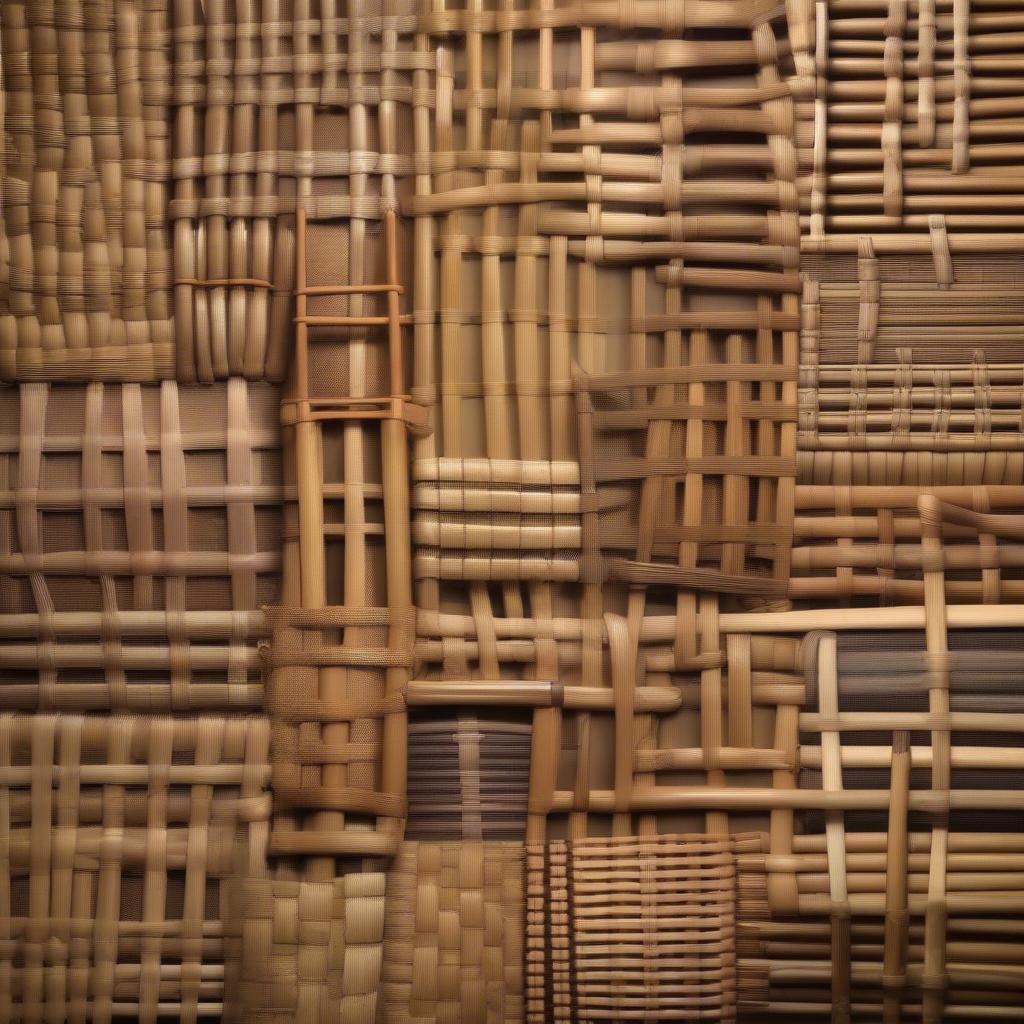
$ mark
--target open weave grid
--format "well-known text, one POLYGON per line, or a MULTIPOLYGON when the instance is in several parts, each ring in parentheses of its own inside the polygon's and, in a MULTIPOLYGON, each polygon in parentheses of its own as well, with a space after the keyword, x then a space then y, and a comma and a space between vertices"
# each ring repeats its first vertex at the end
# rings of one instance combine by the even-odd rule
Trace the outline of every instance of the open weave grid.
POLYGON ((0 714, 0 1019, 16 1024, 46 1021, 175 1021, 220 1018, 226 957, 223 924, 228 912, 227 884, 237 859, 263 858, 269 813, 268 723, 262 716, 172 718, 119 714, 107 717, 39 713, 34 715, 0 714))
POLYGON ((778 72, 780 12, 759 5, 637 3, 500 10, 493 8, 423 13, 416 21, 416 49, 436 53, 436 73, 414 74, 415 193, 402 208, 415 218, 414 397, 430 407, 434 433, 416 444, 416 479, 445 481, 441 493, 467 505, 416 517, 421 607, 437 607, 438 581, 467 580, 480 601, 486 579, 589 584, 592 608, 602 581, 767 595, 784 591, 792 494, 799 311, 797 196, 791 101, 778 72), (543 507, 549 486, 565 504, 557 513, 543 507), (579 480, 581 522, 569 499, 579 480), (522 490, 520 508, 504 496, 522 490))
POLYGON ((324 881, 283 879, 242 875, 231 882, 231 916, 226 920, 227 944, 231 958, 227 966, 224 1024, 366 1024, 376 1019, 382 961, 385 905, 385 876, 382 872, 362 871, 324 881))
POLYGON ((165 220, 170 178, 168 0, 101 0, 80 5, 41 0, 11 0, 0 5, 0 30, 4 54, 0 102, 4 131, 0 201, 0 370, 1 380, 77 379, 150 381, 173 376, 174 360, 171 313, 170 237, 165 220))
POLYGON ((260 606, 276 597, 280 564, 281 484, 275 389, 234 379, 212 388, 102 384, 74 385, 27 384, 0 392, 0 637, 4 639, 0 706, 8 708, 169 710, 260 707, 262 690, 256 640, 265 631, 260 606))
MULTIPOLYGON (((924 573, 926 565, 917 503, 922 494, 957 502, 981 514, 1019 514, 1024 508, 1024 486, 969 486, 921 487, 907 486, 798 487, 790 596, 821 608, 835 602, 853 605, 895 605, 922 604, 925 592, 924 573)), ((947 569, 943 587, 951 603, 1020 603, 1024 598, 1024 549, 1018 537, 1005 537, 951 523, 943 529, 944 563, 947 569)))
POLYGON ((640 649, 630 651, 626 619, 608 614, 601 630, 579 619, 491 618, 419 612, 416 651, 417 672, 409 685, 408 703, 419 706, 459 702, 492 708, 527 708, 532 718, 527 839, 537 843, 547 836, 599 834, 607 829, 648 828, 654 833, 697 827, 717 831, 763 823, 769 809, 777 828, 792 830, 792 814, 783 801, 773 801, 768 785, 791 786, 795 781, 797 714, 805 695, 797 639, 730 631, 721 623, 713 597, 702 601, 701 616, 693 622, 668 615, 645 617, 639 624, 640 649))
POLYGON ((517 1024, 523 1020, 523 846, 515 843, 482 843, 465 841, 457 843, 404 842, 388 874, 388 893, 381 1019, 391 1024, 430 1024, 441 1021, 473 1022, 477 1024, 517 1024))
POLYGON ((174 5, 175 192, 168 215, 173 222, 176 332, 179 378, 207 380, 235 373, 275 380, 284 377, 289 344, 296 240, 294 212, 301 205, 315 224, 313 243, 319 256, 352 272, 327 278, 359 283, 364 256, 364 239, 396 201, 396 180, 412 172, 411 154, 401 141, 410 135, 411 71, 429 67, 429 55, 412 53, 412 5, 408 0, 347 3, 265 0, 184 0, 174 5))

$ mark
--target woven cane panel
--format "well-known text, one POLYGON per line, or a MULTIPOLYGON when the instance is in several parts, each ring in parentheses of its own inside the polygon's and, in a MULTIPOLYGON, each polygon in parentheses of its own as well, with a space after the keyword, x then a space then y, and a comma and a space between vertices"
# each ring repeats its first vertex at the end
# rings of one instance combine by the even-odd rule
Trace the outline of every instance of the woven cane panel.
POLYGON ((527 834, 529 842, 562 835, 602 835, 614 828, 643 824, 660 833, 688 828, 733 829, 764 828, 766 810, 773 809, 769 786, 791 781, 795 769, 796 713, 805 696, 797 639, 723 632, 714 598, 704 598, 696 621, 653 615, 640 622, 640 651, 630 653, 626 619, 609 614, 603 624, 586 620, 493 618, 420 612, 416 648, 417 671, 409 690, 409 704, 458 703, 528 708, 532 723, 527 834))
POLYGON ((430 1024, 437 1021, 473 1021, 482 1024, 517 1024, 523 1020, 523 943, 524 913, 523 846, 516 843, 447 843, 405 842, 388 873, 388 896, 382 993, 383 1017, 389 1024, 430 1024))
POLYGON ((208 380, 234 374, 278 380, 285 376, 287 351, 291 344, 296 237, 294 213, 300 203, 316 223, 311 232, 315 282, 371 280, 368 240, 375 234, 384 210, 395 207, 398 181, 413 172, 409 147, 413 70, 424 72, 433 61, 412 49, 412 4, 403 0, 342 5, 267 0, 208 3, 186 0, 174 6, 175 191, 169 214, 174 226, 175 321, 179 379, 208 380))
POLYGON ((13 1022, 52 1020, 106 1021, 220 1019, 226 957, 222 923, 228 912, 227 879, 243 856, 263 859, 269 808, 268 725, 263 717, 170 719, 162 716, 109 716, 0 714, 0 1019, 13 1022))
MULTIPOLYGON (((908 486, 798 487, 790 597, 820 607, 835 603, 854 605, 886 604, 893 605, 921 604, 924 599, 924 557, 918 501, 922 495, 936 495, 981 513, 1017 516, 1024 510, 1024 486, 974 486, 918 487, 908 486)), ((951 604, 975 604, 1020 603, 1024 598, 1024 551, 1019 538, 994 536, 953 523, 943 526, 944 589, 951 604)))
MULTIPOLYGON (((519 559, 485 551, 464 560, 421 549, 416 562, 436 579, 533 579, 692 587, 765 596, 784 591, 794 464, 799 311, 797 200, 790 100, 777 68, 783 22, 759 6, 664 5, 566 5, 553 12, 473 10, 425 14, 418 19, 418 44, 438 54, 434 108, 415 108, 416 193, 402 205, 416 220, 414 399, 430 406, 433 434, 416 444, 417 459, 579 462, 583 512, 581 565, 575 556, 575 525, 558 532, 566 547, 545 558, 528 549, 547 540, 539 528, 519 559)), ((422 604, 432 607, 438 588, 424 587, 422 604)))
POLYGON ((228 965, 224 1013, 225 1024, 255 1021, 261 1024, 364 1024, 375 1020, 381 972, 385 917, 385 875, 367 870, 324 881, 243 877, 231 882, 232 916, 228 923, 228 942, 233 956, 228 965))
POLYGON ((281 484, 275 388, 233 380, 213 388, 180 388, 170 381, 158 386, 26 384, 0 394, 0 634, 5 639, 0 706, 22 709, 171 709, 260 707, 262 695, 257 639, 265 633, 260 606, 276 598, 280 566, 281 484))
POLYGON ((798 815, 798 831, 785 846, 774 843, 767 862, 746 861, 744 918, 737 949, 748 1011, 784 1015, 783 1002, 799 1003, 811 1019, 833 1020, 835 1011, 878 1020, 892 1013, 919 1016, 924 1003, 943 1020, 1009 1014, 1019 985, 1015 964, 1015 922, 1024 905, 1020 860, 1024 823, 1019 800, 1021 731, 1024 725, 1018 693, 1024 638, 1020 630, 950 630, 945 637, 947 652, 941 660, 935 641, 916 631, 813 633, 805 644, 809 704, 801 716, 800 787, 813 793, 816 806, 798 815), (944 678, 949 712, 935 711, 935 685, 944 678))
POLYGON ((759 840, 699 835, 664 835, 655 837, 626 836, 557 842, 527 848, 527 1022, 571 1021, 580 1024, 608 1020, 736 1020, 736 971, 734 947, 737 894, 735 852, 745 846, 756 849, 759 840))
POLYGON ((170 174, 168 8, 166 0, 131 0, 115 5, 107 2, 80 6, 32 0, 13 0, 2 5, 4 154, 0 243, 4 253, 0 274, 0 380, 159 380, 173 375, 174 359, 171 314, 170 238, 166 218, 170 174))
POLYGON ((520 721, 511 720, 511 710, 498 715, 463 711, 451 716, 437 711, 410 714, 408 749, 408 814, 405 835, 410 840, 511 840, 522 841, 525 836, 531 747, 531 725, 525 715, 520 721))
POLYGON ((1016 3, 890 3, 884 0, 859 5, 836 0, 814 3, 802 0, 789 6, 794 61, 799 75, 792 85, 798 94, 796 130, 805 229, 812 236, 856 235, 875 232, 927 233, 936 229, 959 233, 1012 232, 1024 227, 1024 193, 1019 173, 1020 155, 1015 146, 1022 89, 1020 79, 1005 75, 1018 56, 1021 13, 1016 3))

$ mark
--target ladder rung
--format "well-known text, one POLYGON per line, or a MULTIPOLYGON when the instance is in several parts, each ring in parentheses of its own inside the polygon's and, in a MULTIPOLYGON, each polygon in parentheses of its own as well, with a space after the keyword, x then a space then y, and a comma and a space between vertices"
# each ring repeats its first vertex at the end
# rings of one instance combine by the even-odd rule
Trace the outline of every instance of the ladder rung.
POLYGON ((295 318, 294 322, 298 324, 305 324, 309 326, 383 326, 389 324, 389 317, 385 316, 301 316, 295 318))
POLYGON ((403 285, 397 284, 388 284, 345 285, 332 285, 310 286, 296 290, 295 294, 299 295, 314 296, 383 293, 389 292, 404 293, 403 285))

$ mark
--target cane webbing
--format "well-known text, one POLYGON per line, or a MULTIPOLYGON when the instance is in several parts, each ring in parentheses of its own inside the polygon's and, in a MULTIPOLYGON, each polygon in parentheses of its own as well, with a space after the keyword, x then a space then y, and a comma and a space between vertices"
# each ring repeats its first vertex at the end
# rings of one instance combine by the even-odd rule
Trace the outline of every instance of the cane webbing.
MULTIPOLYGON (((834 602, 852 605, 885 604, 896 605, 923 604, 925 591, 924 573, 926 566, 917 501, 922 494, 960 503, 981 514, 1018 515, 1024 510, 1024 486, 958 486, 921 487, 905 485, 901 486, 798 487, 790 597, 822 607, 834 602)), ((943 587, 951 604, 1024 602, 1024 546, 1016 536, 999 536, 952 523, 942 528, 943 559, 946 570, 943 587)))
POLYGON ((408 751, 408 813, 405 837, 410 840, 522 841, 525 835, 531 744, 531 727, 528 720, 512 721, 483 713, 459 712, 455 718, 442 714, 410 713, 408 751))
POLYGON ((170 238, 165 219, 170 179, 168 0, 124 0, 77 5, 36 0, 11 0, 0 7, 0 36, 3 40, 2 111, 4 130, 0 243, 0 380, 159 380, 173 375, 174 359, 171 314, 170 238))
POLYGON ((256 640, 265 632, 259 606, 275 599, 280 566, 281 482, 275 389, 234 379, 211 388, 137 385, 25 385, 0 393, 0 636, 4 641, 0 707, 23 709, 110 709, 161 710, 257 708, 263 700, 256 640))
POLYGON ((473 1021, 482 1024, 519 1024, 523 1019, 523 937, 524 919, 523 846, 516 843, 454 843, 404 842, 389 872, 382 989, 382 1019, 391 1024, 432 1024, 439 1021, 473 1021))
POLYGON ((0 1018, 10 1022, 220 1019, 227 954, 222 923, 228 910, 226 883, 237 859, 263 859, 269 810, 268 726, 263 717, 173 719, 161 716, 114 715, 109 717, 38 713, 34 715, 0 715, 0 1018))
POLYGON ((611 1020, 685 1021, 694 1020, 732 1021, 736 1019, 735 917, 737 900, 735 850, 758 847, 760 840, 700 835, 664 835, 653 837, 624 836, 561 841, 527 848, 527 932, 526 993, 528 1022, 571 1021, 580 1024, 611 1020))
POLYGON ((864 3, 829 0, 813 3, 802 0, 789 6, 793 55, 798 74, 792 85, 798 94, 796 132, 804 207, 803 227, 811 237, 881 233, 928 234, 937 220, 952 233, 1012 233, 1024 226, 1024 191, 1019 173, 1020 151, 1016 145, 1023 84, 1005 73, 1016 65, 1019 33, 1024 26, 1019 6, 1011 0, 976 5, 967 0, 880 0, 864 3))
POLYGON ((231 883, 231 917, 227 922, 227 941, 232 957, 227 969, 224 1015, 225 1024, 331 1024, 362 1024, 376 1020, 385 922, 385 876, 382 872, 362 871, 326 881, 277 880, 259 877, 241 877, 231 883))

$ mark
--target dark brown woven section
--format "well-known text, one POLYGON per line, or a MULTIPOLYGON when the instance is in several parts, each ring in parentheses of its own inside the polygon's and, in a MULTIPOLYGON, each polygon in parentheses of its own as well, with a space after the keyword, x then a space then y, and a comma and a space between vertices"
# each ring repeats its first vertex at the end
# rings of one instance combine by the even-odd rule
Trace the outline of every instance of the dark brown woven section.
POLYGON ((235 379, 212 388, 137 385, 23 385, 0 394, 0 636, 4 641, 0 706, 9 708, 169 710, 260 707, 263 695, 256 641, 266 632, 260 606, 276 599, 280 568, 281 486, 276 389, 235 379))
POLYGON ((380 1020, 393 1024, 433 1024, 440 1021, 473 1021, 482 1024, 519 1024, 523 1019, 524 857, 521 843, 449 843, 404 842, 389 872, 380 1020))
POLYGON ((230 917, 225 919, 226 944, 230 958, 226 966, 224 1021, 228 1024, 328 1024, 364 1024, 375 1020, 382 962, 385 915, 385 874, 366 870, 322 882, 238 876, 230 885, 230 917))
POLYGON ((690 1021, 695 1020, 735 1021, 736 1017, 735 920, 737 899, 735 853, 739 847, 758 848, 759 840, 699 835, 666 835, 583 839, 527 847, 527 1021, 584 1024, 608 1020, 690 1021))
POLYGON ((410 717, 408 759, 408 812, 406 836, 409 840, 522 840, 525 835, 530 758, 531 730, 528 720, 512 721, 462 710, 455 716, 418 714, 410 717))
POLYGON ((222 924, 228 913, 227 881, 238 862, 263 860, 270 809, 267 720, 261 716, 172 718, 134 715, 90 716, 42 713, 33 715, 0 714, 0 1002, 0 1019, 13 1022, 50 1020, 127 1021, 219 1020, 223 1006, 225 965, 230 962, 222 924))
POLYGON ((170 91, 169 4, 164 0, 130 0, 81 4, 11 0, 0 7, 0 33, 3 39, 3 115, 4 133, 0 235, 0 379, 150 381, 174 376, 174 352, 171 316, 170 238, 167 219, 170 170, 169 103, 170 91))

